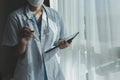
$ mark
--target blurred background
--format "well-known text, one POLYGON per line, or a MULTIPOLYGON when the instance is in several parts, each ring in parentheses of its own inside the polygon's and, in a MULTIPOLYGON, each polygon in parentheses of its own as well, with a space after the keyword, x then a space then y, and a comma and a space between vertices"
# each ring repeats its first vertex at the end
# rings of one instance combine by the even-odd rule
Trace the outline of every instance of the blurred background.
POLYGON ((61 63, 64 73, 66 80, 119 80, 120 78, 119 76, 120 72, 120 35, 119 37, 120 31, 120 1, 118 0, 50 0, 50 6, 55 9, 62 15, 65 25, 67 32, 70 34, 74 33, 78 31, 80 32, 80 35, 75 39, 70 47, 62 51, 61 63))

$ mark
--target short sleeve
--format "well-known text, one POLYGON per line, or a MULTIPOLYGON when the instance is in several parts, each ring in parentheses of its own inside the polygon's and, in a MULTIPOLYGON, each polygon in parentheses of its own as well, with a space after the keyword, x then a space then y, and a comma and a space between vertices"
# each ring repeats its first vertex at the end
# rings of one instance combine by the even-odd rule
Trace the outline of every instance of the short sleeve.
POLYGON ((9 16, 6 24, 3 36, 2 45, 3 46, 12 46, 10 47, 17 45, 18 41, 18 35, 19 29, 18 31, 18 27, 17 23, 18 25, 17 20, 15 17, 16 16, 9 16))

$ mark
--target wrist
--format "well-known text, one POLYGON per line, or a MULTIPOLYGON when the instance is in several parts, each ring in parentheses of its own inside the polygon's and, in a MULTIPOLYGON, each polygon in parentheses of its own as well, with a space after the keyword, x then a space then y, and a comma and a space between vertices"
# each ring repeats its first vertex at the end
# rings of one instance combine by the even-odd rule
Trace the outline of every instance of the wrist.
POLYGON ((26 46, 28 45, 28 40, 26 38, 22 38, 19 40, 19 44, 26 46))
POLYGON ((28 43, 27 40, 25 43, 24 39, 21 38, 19 41, 18 45, 16 47, 16 51, 18 55, 21 55, 25 53, 28 43))

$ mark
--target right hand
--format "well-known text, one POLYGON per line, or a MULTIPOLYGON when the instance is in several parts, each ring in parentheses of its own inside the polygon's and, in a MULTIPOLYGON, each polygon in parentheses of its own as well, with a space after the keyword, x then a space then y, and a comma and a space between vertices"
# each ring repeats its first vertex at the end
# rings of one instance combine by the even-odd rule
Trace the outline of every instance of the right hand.
POLYGON ((31 38, 32 38, 34 34, 34 30, 33 32, 30 28, 26 27, 22 27, 24 28, 21 30, 20 36, 20 40, 23 44, 27 44, 30 39, 31 38))

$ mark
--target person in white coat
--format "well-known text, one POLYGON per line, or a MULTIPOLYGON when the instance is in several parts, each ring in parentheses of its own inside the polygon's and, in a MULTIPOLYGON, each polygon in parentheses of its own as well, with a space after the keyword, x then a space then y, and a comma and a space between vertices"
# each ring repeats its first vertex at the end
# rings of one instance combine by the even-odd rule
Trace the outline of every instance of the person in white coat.
POLYGON ((58 13, 54 10, 50 8, 43 5, 44 0, 27 0, 27 5, 15 11, 9 15, 6 27, 2 44, 5 46, 13 47, 19 57, 18 58, 17 65, 15 70, 13 79, 16 80, 64 80, 64 77, 62 72, 60 68, 60 65, 57 59, 56 55, 59 56, 60 56, 59 49, 63 49, 69 46, 70 43, 69 43, 63 39, 67 36, 64 27, 62 19, 58 13), (59 45, 58 48, 55 49, 47 53, 45 53, 45 51, 54 46, 59 45))

